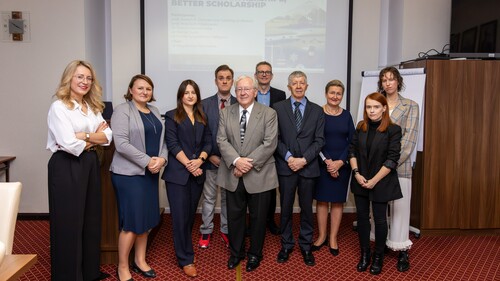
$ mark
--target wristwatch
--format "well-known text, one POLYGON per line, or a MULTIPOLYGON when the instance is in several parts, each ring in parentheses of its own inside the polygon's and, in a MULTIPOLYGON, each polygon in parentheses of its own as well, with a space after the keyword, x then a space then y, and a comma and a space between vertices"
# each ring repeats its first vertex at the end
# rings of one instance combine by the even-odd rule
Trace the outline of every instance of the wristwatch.
POLYGON ((85 141, 88 142, 89 142, 90 138, 90 134, 88 133, 86 133, 85 136, 85 141))
POLYGON ((207 160, 203 157, 201 156, 197 159, 201 159, 203 161, 201 162, 205 162, 207 160))

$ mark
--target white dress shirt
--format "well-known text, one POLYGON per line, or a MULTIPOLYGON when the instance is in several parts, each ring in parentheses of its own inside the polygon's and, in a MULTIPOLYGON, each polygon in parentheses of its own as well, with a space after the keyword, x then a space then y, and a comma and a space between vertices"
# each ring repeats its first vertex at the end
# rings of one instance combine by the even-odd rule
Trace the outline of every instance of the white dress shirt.
MULTIPOLYGON (((100 112, 96 115, 87 104, 87 115, 83 112, 81 107, 77 102, 73 100, 74 105, 74 109, 70 109, 60 100, 58 100, 53 102, 49 110, 47 119, 48 125, 48 130, 47 149, 53 152, 60 150, 78 156, 84 151, 86 144, 85 140, 76 139, 76 132, 85 132, 94 133, 101 122, 105 121, 100 112)), ((112 130, 108 127, 104 132, 108 141, 104 146, 109 145, 112 138, 112 130)))

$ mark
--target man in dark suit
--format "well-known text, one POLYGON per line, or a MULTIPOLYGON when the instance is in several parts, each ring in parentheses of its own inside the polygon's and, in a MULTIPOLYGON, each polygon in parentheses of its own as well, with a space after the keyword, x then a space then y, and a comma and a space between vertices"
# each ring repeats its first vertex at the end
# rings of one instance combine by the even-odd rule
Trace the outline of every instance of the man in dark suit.
POLYGON ((313 193, 316 180, 320 173, 317 157, 324 144, 324 116, 322 108, 305 97, 308 84, 306 74, 300 71, 293 71, 288 78, 288 88, 291 93, 291 97, 272 106, 277 111, 279 130, 278 146, 276 152, 276 159, 279 181, 281 212, 281 241, 282 247, 276 259, 280 263, 286 262, 295 244, 292 231, 292 221, 293 207, 296 191, 299 197, 300 215, 300 231, 298 241, 305 264, 311 266, 315 265, 315 260, 311 250, 313 234, 313 213, 312 209, 313 193))
MULTIPOLYGON (((208 249, 214 226, 213 220, 216 204, 217 196, 219 192, 215 181, 220 161, 220 152, 216 142, 219 119, 219 112, 226 107, 237 102, 235 97, 231 95, 231 91, 234 73, 232 69, 227 65, 220 65, 215 71, 215 81, 218 91, 215 95, 202 100, 203 109, 207 117, 210 131, 212 135, 212 149, 208 156, 205 173, 206 177, 203 188, 202 213, 202 223, 200 227, 200 234, 199 247, 208 249)), ((226 199, 225 192, 221 190, 220 197, 221 204, 220 221, 220 235, 227 247, 228 245, 228 233, 227 220, 226 199)))
POLYGON ((248 259, 246 267, 246 271, 254 271, 260 264, 265 237, 267 212, 272 190, 278 186, 278 181, 274 154, 278 140, 277 136, 278 132, 277 118, 274 110, 255 101, 257 89, 253 78, 249 76, 240 76, 235 83, 235 90, 238 102, 221 111, 217 137, 217 141, 221 154, 221 164, 218 169, 217 184, 226 190, 230 251, 231 255, 227 264, 229 269, 235 268, 245 256, 245 230, 247 207, 252 223, 250 241, 250 245, 247 252, 248 259))
MULTIPOLYGON (((286 95, 284 91, 271 87, 270 84, 273 77, 272 68, 271 63, 264 61, 257 63, 254 76, 258 83, 257 88, 257 95, 256 100, 260 103, 272 107, 274 103, 281 101, 286 99, 286 95)), ((276 208, 276 189, 271 190, 271 198, 268 211, 267 222, 267 226, 270 232, 275 235, 280 235, 280 230, 274 220, 274 216, 276 208)))

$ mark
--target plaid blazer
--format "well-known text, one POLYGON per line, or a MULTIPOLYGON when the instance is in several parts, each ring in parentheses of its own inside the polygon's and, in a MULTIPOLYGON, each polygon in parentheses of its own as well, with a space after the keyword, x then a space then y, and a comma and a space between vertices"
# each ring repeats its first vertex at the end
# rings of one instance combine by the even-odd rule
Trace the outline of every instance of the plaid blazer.
POLYGON ((393 110, 390 117, 391 117, 392 122, 400 126, 402 130, 401 151, 401 155, 398 164, 397 172, 399 177, 410 178, 412 177, 412 163, 410 155, 416 146, 418 135, 419 113, 419 107, 417 103, 412 100, 405 98, 398 94, 399 102, 393 110))

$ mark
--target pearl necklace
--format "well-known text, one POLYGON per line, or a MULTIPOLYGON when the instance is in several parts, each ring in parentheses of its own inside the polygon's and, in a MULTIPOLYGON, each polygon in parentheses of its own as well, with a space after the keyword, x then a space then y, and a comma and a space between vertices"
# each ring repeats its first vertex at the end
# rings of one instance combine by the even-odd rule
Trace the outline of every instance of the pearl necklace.
POLYGON ((341 109, 340 105, 335 112, 331 112, 328 106, 326 105, 323 106, 324 110, 328 115, 337 116, 341 110, 341 109))

